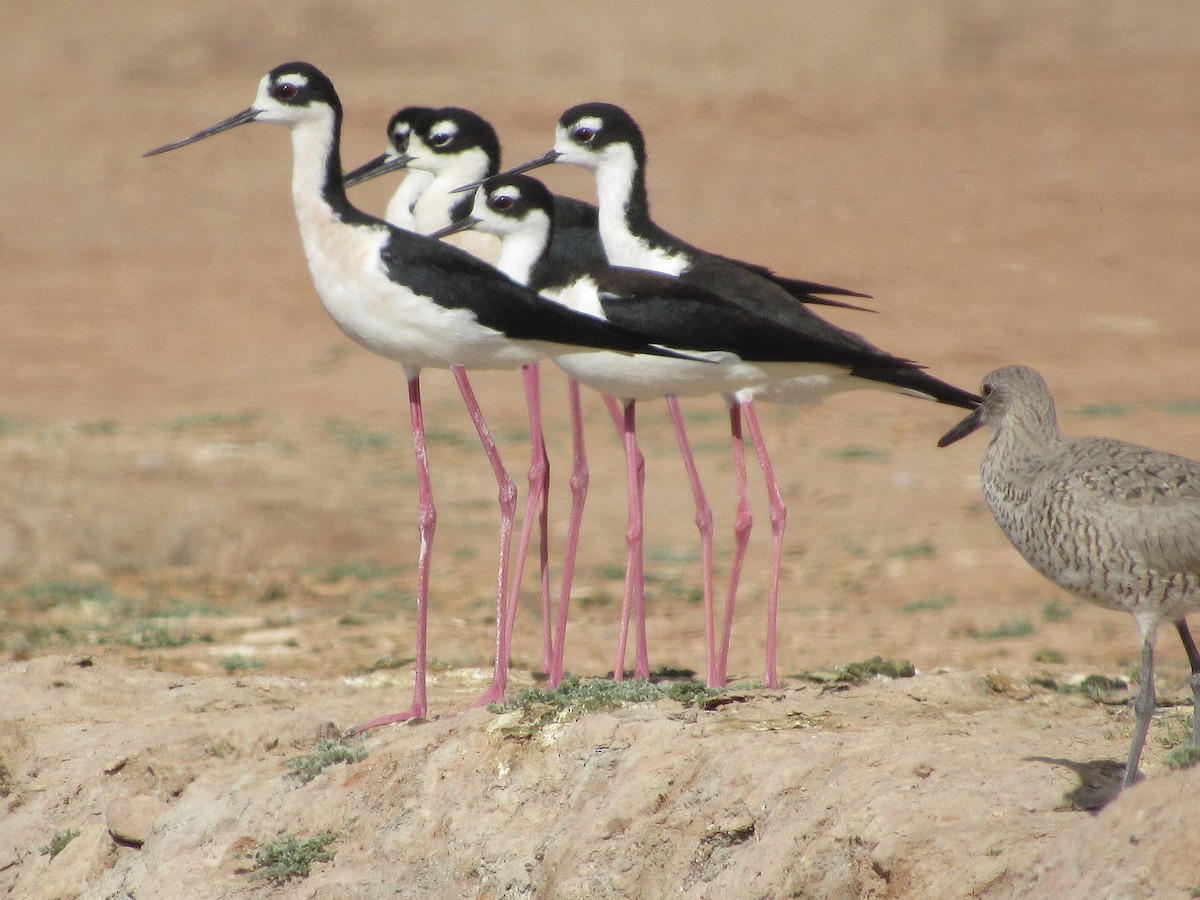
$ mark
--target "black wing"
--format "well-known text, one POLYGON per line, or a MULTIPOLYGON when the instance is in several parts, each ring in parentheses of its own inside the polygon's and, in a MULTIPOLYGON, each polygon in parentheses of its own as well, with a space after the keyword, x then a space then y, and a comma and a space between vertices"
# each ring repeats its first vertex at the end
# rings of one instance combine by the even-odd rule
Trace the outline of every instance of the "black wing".
POLYGON ((566 196, 554 195, 554 224, 548 256, 552 264, 603 263, 607 261, 599 231, 597 206, 566 196))
POLYGON ((850 344, 843 340, 833 340, 827 335, 787 327, 745 306, 688 281, 646 270, 618 267, 590 267, 581 271, 597 284, 606 318, 637 331, 654 334, 662 344, 680 349, 733 352, 744 360, 758 362, 815 362, 841 365, 849 369, 860 366, 876 369, 913 367, 913 363, 893 356, 865 342, 850 344))
POLYGON ((677 357, 681 355, 652 345, 658 338, 621 325, 577 312, 552 301, 517 283, 486 263, 452 245, 391 227, 389 240, 381 253, 389 277, 447 308, 469 310, 481 324, 517 340, 527 340, 625 352, 677 357))

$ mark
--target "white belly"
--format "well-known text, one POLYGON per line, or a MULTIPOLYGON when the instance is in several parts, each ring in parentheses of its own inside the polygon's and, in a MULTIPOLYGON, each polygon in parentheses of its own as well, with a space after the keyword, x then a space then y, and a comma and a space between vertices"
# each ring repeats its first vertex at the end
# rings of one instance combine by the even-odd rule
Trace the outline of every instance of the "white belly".
POLYGON ((367 226, 347 228, 344 223, 331 221, 319 222, 309 217, 301 219, 301 232, 313 282, 322 303, 339 328, 360 345, 384 357, 415 367, 444 367, 462 365, 471 368, 512 369, 544 357, 546 352, 535 344, 512 341, 499 332, 479 324, 473 313, 465 309, 448 309, 388 278, 379 255, 388 238, 387 231, 367 226))

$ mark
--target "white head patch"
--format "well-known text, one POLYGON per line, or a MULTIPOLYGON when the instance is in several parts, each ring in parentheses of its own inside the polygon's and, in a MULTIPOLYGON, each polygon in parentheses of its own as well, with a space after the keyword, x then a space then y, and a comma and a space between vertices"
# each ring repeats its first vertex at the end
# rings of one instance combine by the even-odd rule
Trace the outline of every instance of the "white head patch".
POLYGON ((458 133, 458 125, 450 120, 443 120, 434 124, 428 131, 426 142, 430 147, 437 148, 448 145, 458 133))

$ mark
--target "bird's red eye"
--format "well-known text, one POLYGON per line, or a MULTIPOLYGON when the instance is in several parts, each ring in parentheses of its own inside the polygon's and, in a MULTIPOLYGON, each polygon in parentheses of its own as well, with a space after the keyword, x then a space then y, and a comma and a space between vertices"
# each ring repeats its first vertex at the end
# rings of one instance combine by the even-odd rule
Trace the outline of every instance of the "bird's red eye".
POLYGON ((495 210, 505 211, 511 209, 515 203, 515 199, 511 195, 503 194, 499 194, 492 197, 491 205, 495 210))
POLYGON ((283 100, 288 100, 294 98, 299 89, 293 84, 285 82, 281 82, 276 85, 274 93, 277 98, 283 100))
POLYGON ((578 126, 572 133, 572 139, 579 143, 588 143, 595 137, 597 130, 588 126, 578 126))

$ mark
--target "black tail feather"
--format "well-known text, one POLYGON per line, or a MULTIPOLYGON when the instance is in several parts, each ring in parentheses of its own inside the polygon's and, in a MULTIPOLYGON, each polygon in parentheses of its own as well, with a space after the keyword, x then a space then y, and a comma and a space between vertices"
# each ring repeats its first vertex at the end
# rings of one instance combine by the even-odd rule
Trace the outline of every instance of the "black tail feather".
POLYGON ((927 373, 920 366, 882 367, 858 366, 851 371, 851 375, 869 380, 892 385, 898 388, 924 396, 941 403, 969 410, 975 409, 981 402, 981 398, 974 393, 958 388, 927 373))

